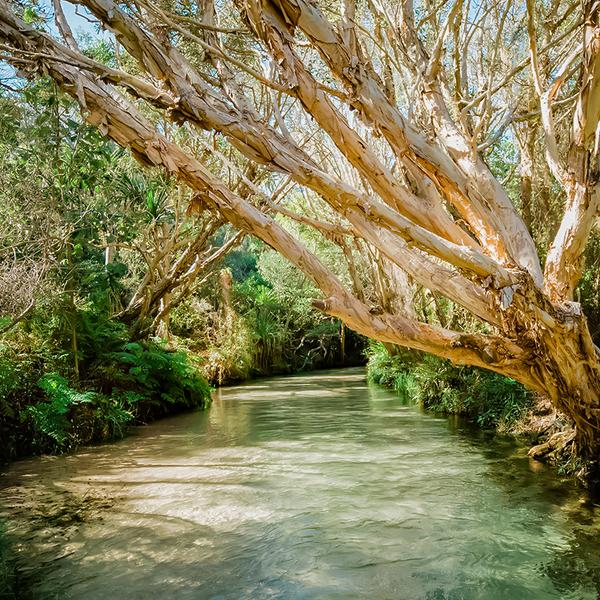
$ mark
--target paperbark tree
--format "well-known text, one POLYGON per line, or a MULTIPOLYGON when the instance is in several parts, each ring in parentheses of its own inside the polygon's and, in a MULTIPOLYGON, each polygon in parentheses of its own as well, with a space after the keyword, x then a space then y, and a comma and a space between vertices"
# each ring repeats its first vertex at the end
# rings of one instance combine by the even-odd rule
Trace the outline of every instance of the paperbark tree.
MULTIPOLYGON (((149 191, 135 179, 124 178, 120 186, 125 197, 129 197, 138 202, 140 194, 147 205, 144 222, 136 224, 137 234, 134 240, 128 241, 111 240, 110 245, 111 249, 138 254, 144 266, 139 282, 125 306, 113 311, 114 316, 129 326, 130 335, 134 339, 155 335, 169 339, 169 320, 171 311, 184 301, 215 272, 215 267, 243 238, 243 232, 234 232, 219 244, 214 244, 214 236, 224 223, 219 213, 203 210, 202 214, 194 215, 194 206, 186 201, 183 187, 179 186, 170 193, 165 189, 151 190, 152 204, 148 206, 149 191)), ((244 194, 245 185, 238 183, 237 189, 244 194)), ((107 248, 110 242, 105 242, 107 248)))
POLYGON ((214 272, 213 268, 242 238, 242 233, 237 233, 219 247, 212 247, 209 239, 221 223, 215 219, 201 224, 197 232, 181 232, 181 222, 152 224, 145 233, 146 241, 133 244, 119 244, 119 248, 125 248, 136 251, 141 255, 146 267, 145 273, 125 308, 115 316, 130 326, 130 333, 134 338, 157 334, 166 339, 169 335, 168 321, 171 311, 189 296, 195 286, 200 285, 214 272))
POLYGON ((600 448, 600 361, 579 305, 572 295, 583 268, 583 250, 599 208, 598 157, 600 142, 600 2, 528 1, 526 12, 518 3, 484 0, 476 4, 454 0, 434 4, 373 0, 357 8, 353 0, 343 0, 340 5, 316 0, 235 0, 235 7, 219 3, 219 15, 212 0, 179 4, 141 0, 74 0, 115 37, 120 66, 106 66, 86 56, 78 47, 58 0, 53 1, 58 35, 24 23, 15 4, 0 0, 0 38, 5 58, 26 78, 48 75, 79 102, 86 119, 146 164, 161 167, 194 190, 196 202, 219 212, 236 227, 262 239, 307 274, 324 294, 314 305, 367 336, 502 373, 551 398, 553 405, 571 418, 575 427, 569 437, 583 457, 597 459, 600 448), (272 216, 271 187, 287 181, 313 195, 334 217, 326 222, 314 214, 294 215, 327 236, 351 236, 433 294, 444 296, 486 323, 487 333, 471 334, 419 322, 412 313, 367 305, 358 285, 348 288, 272 216), (545 161, 564 192, 565 212, 543 270, 532 237, 506 191, 485 162, 491 149, 505 138, 510 125, 533 107, 544 135, 545 161), (233 147, 237 157, 273 174, 265 186, 248 181, 252 194, 240 195, 204 163, 197 141, 217 148, 216 139, 233 147), (164 120, 178 124, 180 135, 165 134, 164 120), (561 103, 563 118, 557 125, 552 103, 561 103), (534 103, 523 82, 534 80, 534 103), (538 32, 545 21, 555 25, 538 32))

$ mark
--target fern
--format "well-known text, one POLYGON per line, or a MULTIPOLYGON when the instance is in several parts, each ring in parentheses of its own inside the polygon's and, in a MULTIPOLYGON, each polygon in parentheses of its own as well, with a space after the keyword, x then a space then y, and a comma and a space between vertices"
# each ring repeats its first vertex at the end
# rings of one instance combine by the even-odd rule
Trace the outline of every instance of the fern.
POLYGON ((98 395, 95 391, 80 392, 70 387, 66 379, 56 373, 48 373, 38 381, 38 385, 46 394, 49 401, 40 403, 27 407, 25 412, 30 415, 37 430, 51 438, 60 446, 64 446, 69 438, 69 432, 71 425, 67 415, 74 405, 93 403, 98 395))
POLYGON ((196 367, 184 352, 169 352, 161 345, 154 343, 149 344, 145 347, 138 343, 129 343, 124 345, 122 351, 111 354, 113 359, 128 369, 120 384, 135 388, 141 388, 140 392, 156 402, 164 401, 171 404, 175 404, 190 408, 206 406, 210 399, 210 388, 196 367))
MULTIPOLYGON (((79 391, 69 386, 67 379, 56 373, 48 373, 38 381, 38 385, 46 394, 48 401, 27 407, 25 414, 30 416, 37 432, 52 439, 60 449, 70 444, 75 445, 81 442, 79 429, 82 427, 95 433, 92 438, 106 439, 124 436, 127 426, 135 417, 135 406, 146 397, 133 391, 116 391, 109 396, 93 391, 79 391)), ((89 441, 85 437, 82 441, 89 441)))

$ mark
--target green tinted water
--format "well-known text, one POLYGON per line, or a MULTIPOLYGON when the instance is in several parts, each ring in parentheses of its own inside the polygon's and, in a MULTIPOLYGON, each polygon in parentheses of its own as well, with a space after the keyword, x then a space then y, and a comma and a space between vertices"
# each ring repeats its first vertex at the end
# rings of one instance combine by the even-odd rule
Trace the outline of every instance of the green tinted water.
POLYGON ((507 440, 488 437, 406 405, 388 391, 366 385, 362 370, 347 370, 265 380, 217 391, 211 410, 169 419, 138 430, 137 434, 117 444, 88 449, 72 456, 42 458, 17 463, 1 479, 4 516, 9 519, 23 583, 34 598, 113 599, 161 598, 188 599, 462 599, 579 599, 600 597, 600 512, 582 493, 526 458, 526 450, 507 440))

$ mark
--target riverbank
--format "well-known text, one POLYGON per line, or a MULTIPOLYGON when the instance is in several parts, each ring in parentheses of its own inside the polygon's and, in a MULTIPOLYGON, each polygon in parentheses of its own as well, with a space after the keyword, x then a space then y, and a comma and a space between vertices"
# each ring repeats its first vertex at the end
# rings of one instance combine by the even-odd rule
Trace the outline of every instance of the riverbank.
POLYGON ((36 313, 0 340, 0 464, 32 455, 68 452, 84 445, 122 438, 130 426, 149 423, 162 417, 208 406, 212 387, 241 382, 260 376, 364 363, 362 339, 332 320, 323 320, 321 329, 311 332, 307 323, 292 338, 277 339, 268 331, 261 337, 247 324, 255 314, 250 309, 246 318, 230 310, 226 312, 218 341, 211 337, 216 328, 208 332, 188 323, 188 328, 174 318, 172 325, 180 335, 170 334, 168 339, 149 338, 132 341, 131 332, 119 322, 101 319, 97 314, 80 318, 81 324, 86 323, 88 338, 80 333, 76 364, 63 349, 63 341, 48 334, 47 324, 40 325, 41 315, 36 313), (302 339, 296 343, 296 337, 301 334, 302 339))
POLYGON ((83 445, 122 438, 130 425, 150 422, 159 418, 187 410, 205 407, 210 400, 210 387, 199 371, 198 365, 190 355, 155 342, 138 343, 126 342, 109 347, 95 359, 77 379, 64 377, 59 371, 49 369, 52 363, 33 353, 18 355, 4 347, 0 372, 3 376, 0 400, 0 435, 3 441, 0 451, 0 462, 6 462, 30 455, 67 452, 83 445))
MULTIPOLYGON (((0 430, 3 442, 0 452, 0 464, 40 454, 60 454, 73 451, 82 446, 118 440, 126 436, 131 427, 148 424, 160 419, 187 411, 206 408, 210 403, 210 391, 218 387, 241 383, 264 375, 260 373, 249 374, 244 381, 237 377, 215 381, 206 380, 202 367, 185 353, 159 349, 143 350, 141 345, 137 345, 123 374, 123 380, 127 382, 127 388, 115 388, 105 382, 83 382, 75 386, 56 373, 48 374, 38 380, 37 387, 30 398, 23 398, 19 404, 0 412, 0 430)), ((290 374, 275 369, 273 375, 290 374)))
POLYGON ((393 390, 401 397, 410 399, 432 413, 448 416, 456 415, 467 419, 481 429, 513 436, 529 446, 533 457, 553 464, 558 474, 572 476, 592 490, 599 488, 594 464, 582 462, 567 446, 557 451, 547 442, 569 431, 569 424, 552 406, 548 400, 530 392, 519 383, 500 375, 473 367, 454 365, 443 359, 413 351, 394 349, 391 354, 382 344, 371 343, 368 350, 367 376, 370 381, 393 390))

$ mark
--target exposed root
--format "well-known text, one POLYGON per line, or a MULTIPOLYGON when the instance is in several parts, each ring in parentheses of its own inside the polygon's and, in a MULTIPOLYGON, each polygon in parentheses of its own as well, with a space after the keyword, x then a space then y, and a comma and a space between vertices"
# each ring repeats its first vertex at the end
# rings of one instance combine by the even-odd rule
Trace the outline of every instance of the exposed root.
POLYGON ((546 439, 556 432, 563 431, 569 426, 569 422, 567 418, 556 410, 549 398, 540 394, 534 394, 534 400, 531 407, 524 416, 512 425, 509 432, 516 435, 527 436, 533 440, 546 439))
POLYGON ((554 433, 544 442, 533 447, 529 450, 528 455, 534 459, 555 465, 559 473, 576 477, 586 488, 595 495, 600 493, 600 465, 598 461, 582 459, 577 449, 575 428, 570 428, 554 433))
POLYGON ((554 463, 562 462, 566 458, 571 459, 575 454, 575 447, 574 442, 576 434, 575 429, 571 428, 566 430, 560 431, 551 435, 548 440, 543 443, 537 445, 530 449, 528 455, 537 460, 541 460, 554 463))

